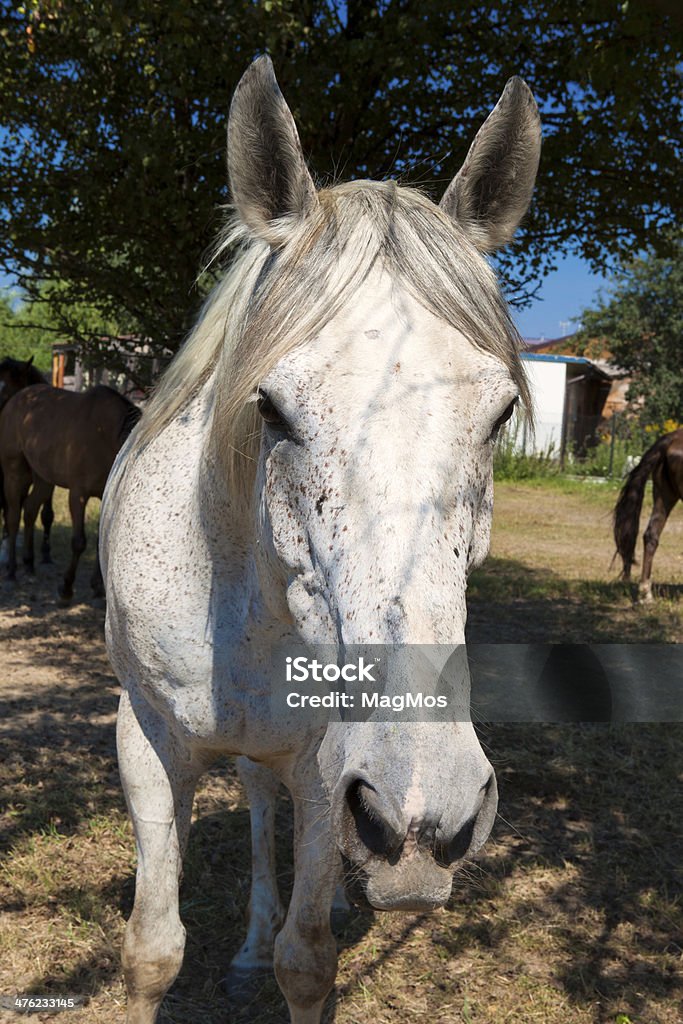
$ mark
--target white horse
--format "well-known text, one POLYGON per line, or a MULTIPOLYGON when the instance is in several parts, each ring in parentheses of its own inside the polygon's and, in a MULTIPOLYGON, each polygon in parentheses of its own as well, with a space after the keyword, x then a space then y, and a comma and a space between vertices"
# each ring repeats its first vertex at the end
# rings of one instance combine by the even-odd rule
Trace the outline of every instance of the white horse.
MULTIPOLYGON (((185 933, 178 911, 178 885, 196 781, 217 755, 238 755, 251 806, 254 862, 248 938, 232 964, 243 971, 273 963, 294 1024, 316 1024, 335 977, 337 954, 329 917, 336 886, 345 869, 372 908, 426 910, 446 903, 455 868, 486 841, 498 806, 495 778, 467 716, 397 725, 374 714, 366 721, 317 722, 295 709, 275 716, 271 696, 285 685, 271 653, 277 646, 387 644, 395 651, 390 683, 396 693, 411 685, 414 644, 443 645, 448 652, 464 642, 466 577, 487 553, 492 505, 492 442, 520 396, 528 399, 515 331, 484 253, 509 242, 530 201, 540 152, 540 122, 534 98, 521 79, 510 80, 438 208, 421 193, 389 182, 353 182, 317 192, 305 164, 295 124, 266 57, 250 66, 235 92, 228 125, 228 165, 236 222, 221 244, 234 250, 231 270, 210 297, 196 327, 164 379, 110 477, 102 515, 102 559, 107 583, 107 645, 123 689, 118 722, 120 768, 138 847, 136 898, 123 949, 130 1024, 150 1024, 182 963, 185 933), (295 883, 285 917, 274 878, 273 801, 280 780, 292 794, 295 818, 295 883)), ((469 680, 463 673, 454 701, 467 708, 469 680)))

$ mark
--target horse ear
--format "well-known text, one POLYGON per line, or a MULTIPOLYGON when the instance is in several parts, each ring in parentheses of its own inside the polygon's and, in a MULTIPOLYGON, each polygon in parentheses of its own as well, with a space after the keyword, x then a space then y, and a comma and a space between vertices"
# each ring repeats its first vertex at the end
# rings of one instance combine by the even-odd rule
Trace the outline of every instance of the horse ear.
POLYGON ((513 77, 508 82, 497 104, 476 135, 462 167, 449 186, 440 205, 452 218, 462 225, 473 242, 482 251, 492 251, 510 242, 530 203, 539 162, 541 145, 541 120, 532 92, 521 78, 513 77))
POLYGON ((34 357, 32 354, 31 356, 26 362, 26 366, 29 367, 33 364, 34 357))
POLYGON ((238 85, 231 104, 228 126, 228 168, 232 199, 241 219, 252 231, 272 244, 277 241, 278 233, 272 224, 282 218, 302 218, 317 206, 316 190, 306 165, 294 120, 279 88, 270 58, 265 56, 257 59, 245 72, 238 85))

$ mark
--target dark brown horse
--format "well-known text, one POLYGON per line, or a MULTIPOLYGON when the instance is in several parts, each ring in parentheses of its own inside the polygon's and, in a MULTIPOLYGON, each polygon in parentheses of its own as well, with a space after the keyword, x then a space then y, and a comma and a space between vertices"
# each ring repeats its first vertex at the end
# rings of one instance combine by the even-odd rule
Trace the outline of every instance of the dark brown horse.
POLYGON ((20 390, 30 385, 38 383, 45 383, 45 379, 33 364, 33 357, 26 361, 6 357, 0 361, 0 411, 11 397, 20 390))
MULTIPOLYGON (((139 419, 141 412, 132 402, 111 388, 101 385, 82 393, 73 393, 41 383, 22 389, 7 401, 0 417, 0 465, 3 472, 9 546, 8 575, 12 580, 16 573, 16 539, 23 504, 25 529, 24 561, 31 570, 33 566, 33 529, 38 509, 55 485, 69 490, 69 506, 72 522, 72 557, 59 594, 66 601, 71 599, 78 560, 86 547, 85 512, 89 497, 101 498, 107 478, 119 449, 139 419)), ((96 596, 104 595, 98 557, 91 582, 96 596)))
POLYGON ((623 579, 629 580, 635 552, 640 514, 647 480, 652 477, 654 502, 651 516, 644 534, 644 554, 639 589, 640 600, 652 601, 651 584, 652 564, 662 530, 670 513, 677 501, 683 497, 683 427, 660 438, 644 455, 640 462, 630 473, 622 489, 614 511, 614 535, 618 554, 623 562, 623 579))
MULTIPOLYGON (((45 383, 44 377, 33 364, 33 357, 26 361, 6 357, 0 361, 0 413, 9 399, 20 390, 37 383, 45 383)), ((50 532, 54 517, 52 502, 52 489, 43 502, 41 513, 41 520, 43 528, 43 539, 41 551, 43 563, 50 563, 50 532)), ((1 466, 0 469, 0 512, 2 516, 2 537, 4 542, 7 535, 6 520, 6 513, 1 466)))

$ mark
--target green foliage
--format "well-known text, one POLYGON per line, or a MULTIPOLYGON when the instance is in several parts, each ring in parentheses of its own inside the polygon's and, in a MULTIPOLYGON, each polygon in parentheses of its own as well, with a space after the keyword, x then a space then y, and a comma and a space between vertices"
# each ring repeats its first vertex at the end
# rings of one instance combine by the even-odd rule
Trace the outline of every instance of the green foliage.
POLYGON ((620 481, 640 458, 653 441, 643 441, 639 432, 629 436, 617 437, 612 448, 611 437, 606 437, 593 447, 589 448, 586 454, 580 458, 570 457, 565 464, 565 471, 570 475, 583 478, 610 478, 620 481))
MULTIPOLYGON (((16 308, 7 295, 0 294, 0 359, 9 356, 24 361, 33 356, 35 365, 43 372, 47 372, 51 366, 51 354, 52 336, 50 332, 42 329, 36 318, 36 326, 27 326, 29 321, 27 307, 16 308)), ((42 308, 41 313, 47 312, 42 308)))
POLYGON ((538 479, 560 476, 560 467, 557 453, 551 444, 545 451, 528 453, 521 451, 515 431, 502 431, 494 449, 493 465, 494 469, 494 479, 498 480, 515 481, 538 479))
POLYGON ((33 297, 15 302, 6 294, 0 294, 0 358, 11 356, 17 359, 27 359, 33 355, 35 365, 44 373, 51 369, 53 344, 70 342, 76 339, 90 339, 89 351, 94 353, 98 346, 107 346, 110 337, 118 334, 118 327, 113 321, 105 319, 94 307, 85 303, 65 303, 64 297, 68 292, 68 287, 61 282, 55 281, 40 286, 33 297), (62 314, 68 309, 68 318, 62 314))
POLYGON ((611 426, 617 431, 613 442, 609 428, 600 438, 597 443, 580 456, 571 451, 567 453, 564 466, 560 464, 559 452, 552 443, 544 451, 528 453, 521 450, 515 431, 502 432, 494 450, 494 479, 502 481, 524 481, 588 479, 592 478, 621 480, 633 465, 633 460, 639 461, 645 451, 664 430, 644 430, 637 421, 618 416, 611 420, 611 426))
POLYGON ((202 297, 194 284, 203 256, 219 227, 226 190, 224 142, 228 102, 239 77, 256 54, 269 51, 300 128, 303 147, 321 182, 340 177, 393 175, 428 186, 437 198, 461 163, 473 135, 512 74, 524 75, 540 100, 545 126, 545 144, 536 199, 518 245, 522 269, 515 277, 511 255, 501 257, 501 270, 519 299, 550 263, 550 251, 579 251, 596 266, 650 242, 665 247, 665 227, 681 204, 679 32, 665 5, 565 0, 494 0, 486 5, 468 0, 262 0, 246 3, 229 0, 139 0, 77 4, 54 0, 27 0, 24 6, 0 5, 0 265, 34 295, 40 281, 60 280, 62 288, 49 299, 72 336, 91 346, 93 335, 81 335, 75 309, 86 304, 117 324, 122 333, 147 339, 162 359, 175 352, 202 297))
POLYGON ((610 293, 597 309, 584 311, 579 333, 581 339, 602 338, 611 352, 614 362, 634 377, 628 393, 643 424, 663 424, 668 420, 683 422, 683 241, 679 238, 674 257, 670 259, 659 258, 652 253, 631 262, 616 276, 610 293))

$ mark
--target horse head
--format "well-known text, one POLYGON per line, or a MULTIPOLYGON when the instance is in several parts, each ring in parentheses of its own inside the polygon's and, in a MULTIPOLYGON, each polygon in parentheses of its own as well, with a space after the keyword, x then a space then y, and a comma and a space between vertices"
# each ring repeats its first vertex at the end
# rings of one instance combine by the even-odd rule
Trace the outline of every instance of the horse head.
POLYGON ((33 355, 27 361, 17 360, 11 357, 6 357, 0 361, 0 409, 2 409, 8 400, 19 391, 28 386, 37 383, 44 383, 44 379, 38 370, 33 365, 33 355))
MULTIPOLYGON (((245 232, 271 250, 252 300, 251 334, 262 354, 253 360, 247 402, 258 446, 254 487, 258 569, 262 593, 274 615, 293 624, 306 644, 332 644, 338 650, 366 644, 389 645, 394 653, 389 685, 395 692, 412 684, 415 645, 435 645, 451 652, 464 643, 467 576, 487 554, 492 508, 492 451, 496 433, 528 391, 517 353, 518 340, 485 254, 510 241, 530 201, 540 153, 540 122, 534 98, 522 80, 512 79, 475 139, 464 164, 437 206, 419 192, 389 182, 356 182, 317 191, 305 163, 297 131, 267 58, 261 58, 245 73, 233 100, 229 123, 229 169, 233 201, 245 232)), ((455 867, 483 844, 491 829, 497 806, 496 780, 467 713, 452 720, 397 724, 385 716, 329 723, 317 755, 327 787, 338 846, 358 890, 376 908, 427 908, 447 900, 455 867)), ((466 707, 469 682, 464 658, 453 699, 466 707)))

